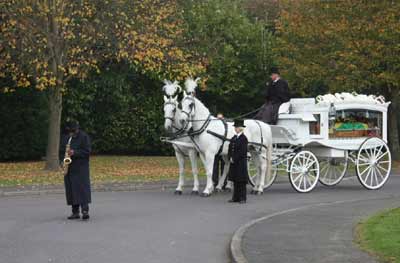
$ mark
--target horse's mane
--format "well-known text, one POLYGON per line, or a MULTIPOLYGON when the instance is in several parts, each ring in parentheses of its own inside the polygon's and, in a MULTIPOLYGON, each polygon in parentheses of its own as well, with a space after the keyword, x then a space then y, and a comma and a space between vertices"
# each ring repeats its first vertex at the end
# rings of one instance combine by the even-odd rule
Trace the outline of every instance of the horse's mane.
POLYGON ((195 97, 193 97, 195 101, 196 105, 196 113, 200 105, 200 107, 204 109, 202 110, 209 115, 210 113, 209 109, 198 99, 195 97))

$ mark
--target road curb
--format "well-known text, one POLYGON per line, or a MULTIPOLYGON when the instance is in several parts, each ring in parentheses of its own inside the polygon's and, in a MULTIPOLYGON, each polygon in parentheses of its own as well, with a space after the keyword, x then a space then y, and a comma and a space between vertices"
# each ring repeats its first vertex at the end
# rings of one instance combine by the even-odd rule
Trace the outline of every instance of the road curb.
POLYGON ((381 200, 395 198, 400 198, 400 195, 388 195, 390 196, 375 198, 359 199, 343 200, 345 201, 326 202, 308 205, 276 212, 253 220, 239 227, 234 233, 231 239, 230 246, 230 252, 231 258, 233 263, 249 263, 244 254, 242 246, 243 237, 249 228, 263 221, 265 221, 274 217, 298 211, 310 209, 318 207, 350 203, 365 201, 376 200, 381 200))

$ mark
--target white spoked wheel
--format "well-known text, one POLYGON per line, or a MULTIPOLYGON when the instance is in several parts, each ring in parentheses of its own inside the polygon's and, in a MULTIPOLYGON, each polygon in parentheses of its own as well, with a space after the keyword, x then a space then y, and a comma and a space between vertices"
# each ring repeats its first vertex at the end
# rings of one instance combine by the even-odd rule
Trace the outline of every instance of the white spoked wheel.
POLYGON ((319 182, 324 185, 327 186, 334 186, 338 184, 343 178, 346 174, 348 166, 348 155, 346 151, 345 157, 341 158, 335 158, 329 157, 319 158, 320 172, 319 182))
MULTIPOLYGON (((248 167, 249 181, 253 188, 256 184, 257 176, 257 168, 255 164, 253 159, 250 157, 248 157, 248 167)), ((271 186, 273 183, 277 175, 277 171, 275 166, 273 166, 271 175, 269 177, 266 173, 265 180, 264 189, 265 189, 271 186)))
POLYGON ((383 186, 389 177, 391 169, 391 154, 389 148, 385 142, 381 139, 376 137, 365 139, 365 141, 361 144, 357 154, 356 164, 356 168, 357 176, 361 184, 366 188, 372 190, 378 189, 383 186))
POLYGON ((301 151, 295 155, 291 161, 289 172, 289 179, 292 186, 295 190, 302 193, 306 193, 312 191, 318 183, 319 175, 319 165, 317 157, 313 153, 309 151, 301 151))

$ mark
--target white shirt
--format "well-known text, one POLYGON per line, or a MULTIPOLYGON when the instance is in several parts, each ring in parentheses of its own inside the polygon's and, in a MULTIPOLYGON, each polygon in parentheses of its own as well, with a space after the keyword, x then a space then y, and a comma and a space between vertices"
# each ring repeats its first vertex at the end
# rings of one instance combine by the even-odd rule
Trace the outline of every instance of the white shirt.
POLYGON ((280 80, 280 77, 279 77, 272 82, 275 83, 279 80, 280 80))
POLYGON ((241 136, 243 134, 243 130, 242 132, 236 134, 237 138, 241 136))

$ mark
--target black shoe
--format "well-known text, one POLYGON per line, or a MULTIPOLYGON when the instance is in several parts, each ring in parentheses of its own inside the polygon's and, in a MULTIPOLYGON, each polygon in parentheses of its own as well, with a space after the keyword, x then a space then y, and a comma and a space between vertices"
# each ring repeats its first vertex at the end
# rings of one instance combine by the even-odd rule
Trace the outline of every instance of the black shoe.
POLYGON ((82 220, 88 220, 90 217, 88 212, 83 212, 82 216, 82 220))
POLYGON ((230 203, 234 203, 239 201, 237 201, 232 199, 227 201, 230 203))
POLYGON ((78 213, 74 213, 67 218, 69 220, 81 219, 80 218, 80 214, 78 213))

